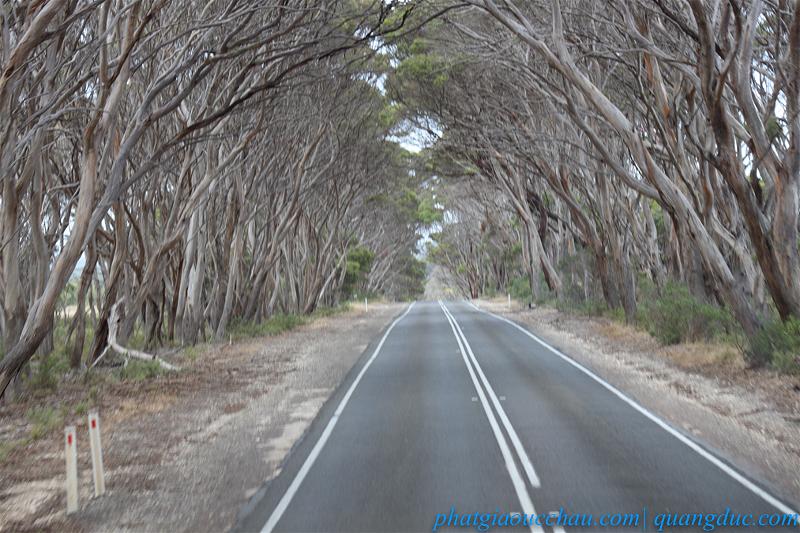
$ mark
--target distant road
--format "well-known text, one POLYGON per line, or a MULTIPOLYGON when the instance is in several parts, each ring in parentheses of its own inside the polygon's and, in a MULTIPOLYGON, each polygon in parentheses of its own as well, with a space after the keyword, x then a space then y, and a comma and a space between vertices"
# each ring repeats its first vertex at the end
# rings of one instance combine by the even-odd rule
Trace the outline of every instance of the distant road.
MULTIPOLYGON (((289 457, 280 475, 243 512, 237 530, 294 532, 403 531, 431 531, 438 514, 460 514, 521 512, 540 515, 560 511, 590 514, 596 519, 608 513, 639 513, 640 525, 631 529, 533 526, 533 531, 641 531, 644 520, 653 532, 652 519, 658 513, 723 513, 727 507, 737 513, 768 514, 791 513, 793 509, 585 369, 512 322, 479 310, 467 302, 415 303, 370 348, 319 414, 307 435, 289 457)), ((703 531, 699 527, 666 530, 703 531)), ((522 527, 500 530, 525 531, 522 527)))

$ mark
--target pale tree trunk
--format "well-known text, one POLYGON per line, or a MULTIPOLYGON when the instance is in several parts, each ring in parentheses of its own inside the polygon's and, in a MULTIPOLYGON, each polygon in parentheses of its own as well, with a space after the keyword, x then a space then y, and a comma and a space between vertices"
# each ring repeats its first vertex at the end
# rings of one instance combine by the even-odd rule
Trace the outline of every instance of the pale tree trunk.
POLYGON ((87 292, 90 290, 97 259, 96 249, 94 243, 90 241, 87 251, 85 264, 81 276, 77 294, 76 309, 71 327, 73 334, 73 340, 72 347, 70 351, 70 367, 77 368, 80 366, 83 354, 85 341, 86 312, 85 305, 87 292))
POLYGON ((228 268, 228 272, 225 297, 223 308, 216 331, 215 336, 217 340, 223 340, 231 315, 236 291, 238 287, 239 271, 238 271, 242 253, 243 244, 242 232, 239 225, 237 225, 234 234, 228 268))
POLYGON ((196 242, 194 257, 195 261, 191 264, 188 275, 186 303, 186 310, 183 316, 182 335, 182 340, 187 343, 192 344, 196 343, 203 323, 202 287, 205 274, 206 260, 206 233, 205 222, 202 210, 198 210, 194 216, 196 216, 195 231, 188 236, 196 242))

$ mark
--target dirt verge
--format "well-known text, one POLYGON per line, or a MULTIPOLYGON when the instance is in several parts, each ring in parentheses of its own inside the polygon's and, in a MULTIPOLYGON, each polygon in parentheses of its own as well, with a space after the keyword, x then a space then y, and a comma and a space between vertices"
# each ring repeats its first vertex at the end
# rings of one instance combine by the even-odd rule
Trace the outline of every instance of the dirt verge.
POLYGON ((59 413, 57 427, 51 422, 44 437, 13 448, 0 466, 0 531, 222 531, 231 527, 241 506, 267 480, 274 476, 287 453, 373 338, 403 309, 401 304, 370 304, 369 314, 360 309, 318 320, 282 335, 226 345, 211 345, 182 362, 182 372, 134 383, 122 381, 105 386, 95 402, 100 410, 107 479, 107 495, 91 500, 91 472, 85 418, 81 405, 88 386, 76 378, 59 386, 58 392, 46 398, 0 408, 0 441, 14 442, 34 431, 30 420, 32 405, 59 413), (65 515, 63 439, 63 424, 78 425, 81 511, 69 517, 65 515))

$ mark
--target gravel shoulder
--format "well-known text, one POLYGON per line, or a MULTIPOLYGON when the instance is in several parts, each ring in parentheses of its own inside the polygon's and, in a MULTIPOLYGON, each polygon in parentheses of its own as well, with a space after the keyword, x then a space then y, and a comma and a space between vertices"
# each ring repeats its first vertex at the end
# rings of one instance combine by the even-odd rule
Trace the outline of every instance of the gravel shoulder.
MULTIPOLYGON (((78 425, 81 510, 68 518, 65 514, 63 439, 60 427, 38 441, 16 450, 0 467, 0 531, 219 531, 231 528, 240 509, 265 482, 278 474, 283 460, 325 402, 371 342, 403 308, 402 304, 369 304, 369 314, 360 309, 317 320, 281 335, 225 345, 210 345, 182 372, 136 384, 119 384, 103 394, 100 404, 107 492, 102 498, 90 499, 91 471, 84 416, 69 415, 64 422, 78 425)), ((8 437, 25 429, 25 405, 0 411, 0 436, 8 437)), ((60 394, 70 396, 68 384, 60 394)))
POLYGON ((569 315, 547 307, 526 309, 515 306, 509 310, 505 301, 475 301, 479 308, 493 312, 527 326, 545 341, 582 364, 671 424, 708 448, 797 509, 800 501, 800 412, 800 380, 770 371, 749 369, 730 347, 706 344, 690 344, 662 347, 647 334, 605 318, 591 318, 569 315))

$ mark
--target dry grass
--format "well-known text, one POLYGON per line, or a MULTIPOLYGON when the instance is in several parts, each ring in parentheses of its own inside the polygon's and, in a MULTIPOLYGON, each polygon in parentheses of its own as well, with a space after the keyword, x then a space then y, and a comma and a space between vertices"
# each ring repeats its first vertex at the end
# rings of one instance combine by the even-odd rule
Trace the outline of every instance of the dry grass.
POLYGON ((635 343, 638 345, 645 343, 653 343, 652 337, 647 333, 630 325, 611 320, 596 319, 596 329, 597 333, 612 341, 626 344, 635 343))
POLYGON ((628 349, 643 350, 650 351, 656 355, 685 370, 709 370, 715 368, 745 368, 746 364, 739 348, 732 344, 719 342, 699 342, 683 343, 667 346, 663 346, 648 333, 630 325, 611 320, 601 319, 593 319, 595 332, 616 345, 628 349))
POLYGON ((685 343, 661 348, 658 352, 680 368, 692 370, 706 369, 710 367, 723 368, 736 368, 745 369, 746 365, 741 352, 735 345, 720 343, 697 342, 699 343, 685 343))
POLYGON ((153 392, 143 397, 123 400, 121 404, 116 408, 113 417, 115 422, 121 422, 131 417, 146 414, 157 413, 167 409, 173 405, 178 398, 175 395, 164 393, 153 392))

